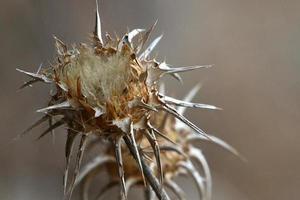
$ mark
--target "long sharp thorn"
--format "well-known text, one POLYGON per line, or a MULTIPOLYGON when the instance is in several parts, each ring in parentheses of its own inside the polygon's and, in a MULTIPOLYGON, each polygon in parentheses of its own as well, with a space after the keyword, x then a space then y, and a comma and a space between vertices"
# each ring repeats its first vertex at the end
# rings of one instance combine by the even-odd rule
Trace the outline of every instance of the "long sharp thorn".
POLYGON ((186 196, 184 192, 178 185, 175 181, 169 180, 168 179, 165 183, 166 186, 170 188, 175 195, 180 199, 178 200, 186 200, 186 196))
POLYGON ((141 158, 139 150, 137 146, 136 141, 134 135, 133 125, 131 122, 130 129, 130 133, 129 133, 131 141, 132 141, 132 144, 134 148, 135 152, 134 152, 136 156, 139 168, 141 172, 145 186, 146 184, 144 174, 143 168, 141 162, 141 158))
POLYGON ((50 83, 53 82, 44 75, 42 74, 33 73, 22 70, 17 68, 16 70, 20 72, 25 74, 31 78, 36 79, 37 79, 46 83, 50 83))
POLYGON ((58 121, 51 126, 40 135, 37 139, 38 141, 40 139, 53 130, 64 124, 65 124, 65 123, 64 119, 62 119, 58 121))
POLYGON ((96 0, 96 16, 95 29, 95 33, 94 33, 98 38, 101 44, 103 44, 102 33, 101 26, 101 22, 100 18, 99 9, 98 0, 96 0))
MULTIPOLYGON (((168 200, 170 199, 168 195, 164 189, 159 183, 157 179, 154 177, 152 172, 148 165, 147 165, 143 159, 141 159, 141 162, 145 176, 146 179, 147 177, 147 181, 150 185, 158 198, 158 199, 163 200, 168 200)), ((128 148, 135 160, 137 160, 138 159, 131 141, 130 138, 126 137, 124 137, 124 140, 128 148)))
POLYGON ((205 176, 206 184, 206 195, 208 199, 211 199, 212 189, 212 179, 210 169, 206 159, 201 150, 197 149, 198 148, 191 147, 189 151, 189 155, 197 161, 198 161, 200 165, 201 165, 205 176))
POLYGON ((180 100, 170 97, 162 95, 160 95, 167 104, 175 105, 177 106, 184 107, 199 108, 204 109, 221 110, 221 108, 211 105, 199 103, 193 103, 185 101, 180 100))
POLYGON ((85 145, 87 140, 87 136, 86 135, 82 135, 81 138, 77 154, 77 157, 75 163, 75 167, 73 176, 70 184, 69 189, 64 199, 66 200, 70 200, 74 189, 75 183, 76 180, 79 173, 80 168, 83 157, 85 145))
POLYGON ((159 68, 166 73, 180 73, 194 70, 204 68, 209 68, 213 66, 214 65, 206 65, 194 66, 178 67, 174 67, 174 68, 164 62, 159 65, 159 68))
POLYGON ((163 182, 163 171, 161 162, 160 153, 160 148, 157 141, 156 137, 153 131, 154 130, 149 130, 151 131, 146 131, 146 135, 147 139, 149 142, 154 152, 155 157, 157 165, 158 170, 159 178, 161 185, 163 182))
POLYGON ((116 139, 115 144, 115 154, 116 160, 118 167, 118 171, 120 179, 121 185, 121 198, 122 200, 127 199, 126 187, 125 183, 124 170, 122 156, 121 145, 122 141, 122 137, 120 137, 116 139))
POLYGON ((147 48, 139 57, 139 59, 146 59, 156 46, 159 42, 163 36, 162 34, 161 36, 160 36, 153 40, 153 41, 147 48))
POLYGON ((28 72, 24 70, 17 68, 15 69, 20 72, 25 74, 31 78, 34 78, 41 79, 41 75, 34 73, 28 72))
POLYGON ((37 110, 37 112, 47 112, 49 110, 57 109, 61 109, 70 108, 70 104, 69 101, 67 101, 57 104, 49 106, 48 107, 37 110))
POLYGON ((68 161, 69 157, 73 149, 75 137, 77 136, 77 132, 71 129, 68 129, 67 132, 68 132, 65 146, 65 157, 68 163, 68 161))
POLYGON ((66 194, 67 190, 67 184, 69 171, 71 159, 71 155, 74 145, 74 141, 77 135, 78 134, 74 131, 70 129, 68 129, 67 132, 68 132, 65 147, 65 157, 66 161, 64 177, 64 194, 66 194))
POLYGON ((160 63, 158 66, 158 70, 161 72, 159 72, 161 77, 162 76, 163 76, 167 74, 171 75, 171 76, 181 83, 183 83, 183 79, 182 78, 179 74, 175 72, 171 73, 172 69, 171 67, 164 62, 160 63))
POLYGON ((62 42, 63 41, 59 39, 55 36, 53 36, 55 41, 55 45, 57 49, 58 54, 63 56, 67 54, 68 54, 68 50, 66 45, 62 42))
POLYGON ((195 182, 197 186, 198 191, 200 196, 200 199, 208 200, 206 196, 205 195, 205 190, 204 181, 203 179, 197 171, 191 161, 185 161, 187 162, 182 162, 178 165, 180 166, 186 170, 188 172, 195 182))
POLYGON ((154 127, 149 123, 148 122, 148 126, 150 130, 152 130, 158 135, 171 143, 175 145, 177 145, 177 143, 172 140, 166 136, 166 135, 162 133, 157 129, 154 127))
POLYGON ((19 90, 23 89, 27 87, 31 87, 31 85, 42 80, 38 79, 33 79, 31 80, 30 80, 26 82, 18 88, 19 90))
POLYGON ((150 35, 154 29, 158 21, 157 19, 154 24, 151 26, 149 30, 147 30, 147 31, 139 42, 139 44, 136 50, 137 53, 141 52, 139 51, 142 50, 145 44, 148 40, 150 35))
POLYGON ((173 77, 182 84, 183 84, 183 80, 181 76, 177 73, 171 73, 172 78, 173 77))
POLYGON ((186 118, 182 115, 181 115, 173 108, 167 105, 162 106, 164 107, 159 107, 163 110, 169 113, 181 121, 192 129, 197 133, 205 137, 209 140, 210 140, 209 136, 201 129, 191 122, 186 118))
POLYGON ((41 63, 38 68, 37 72, 35 73, 39 74, 42 68, 43 64, 41 63))
POLYGON ((16 137, 19 138, 20 138, 24 135, 31 131, 31 130, 39 125, 49 119, 50 116, 49 115, 45 115, 33 124, 20 134, 16 137))
MULTIPOLYGON (((183 101, 190 102, 195 96, 199 90, 200 90, 201 86, 202 85, 198 84, 197 85, 193 87, 183 99, 183 101)), ((182 115, 185 113, 186 109, 186 107, 179 107, 178 109, 177 107, 177 112, 182 115)))

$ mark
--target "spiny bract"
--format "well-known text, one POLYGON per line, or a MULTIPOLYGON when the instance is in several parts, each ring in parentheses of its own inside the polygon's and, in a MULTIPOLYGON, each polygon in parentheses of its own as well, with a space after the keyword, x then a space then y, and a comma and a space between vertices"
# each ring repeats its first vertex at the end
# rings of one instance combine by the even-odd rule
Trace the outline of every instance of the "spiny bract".
POLYGON ((184 195, 181 189, 172 179, 180 174, 190 174, 194 179, 199 189, 201 198, 210 200, 211 192, 211 178, 208 165, 200 149, 193 147, 190 142, 195 139, 206 140, 219 144, 233 153, 238 154, 233 148, 221 140, 207 134, 183 116, 186 107, 213 109, 219 109, 214 106, 189 102, 196 93, 197 87, 192 90, 185 100, 178 100, 167 96, 159 90, 159 79, 167 73, 179 80, 181 79, 178 73, 208 67, 210 65, 198 66, 178 67, 174 68, 164 62, 159 62, 148 57, 162 37, 158 37, 145 49, 145 45, 155 25, 148 30, 140 29, 135 29, 120 38, 113 38, 108 34, 102 39, 100 18, 97 4, 96 22, 92 45, 82 44, 69 48, 60 40, 55 38, 59 62, 45 69, 39 69, 37 73, 32 73, 17 69, 32 78, 22 86, 23 88, 37 82, 43 82, 53 84, 56 89, 55 94, 51 95, 48 107, 38 110, 38 112, 46 113, 43 117, 25 131, 24 134, 45 121, 49 121, 49 128, 42 133, 39 138, 51 132, 56 128, 63 125, 67 126, 67 137, 65 149, 66 167, 64 178, 64 189, 65 199, 70 199, 74 188, 78 184, 83 182, 84 192, 84 198, 88 198, 89 183, 99 167, 105 166, 111 178, 111 182, 108 187, 100 192, 100 197, 109 187, 121 182, 121 199, 126 199, 129 188, 136 184, 144 184, 149 200, 154 198, 153 191, 159 199, 170 199, 163 186, 169 187, 180 199, 184 199, 184 195), (92 144, 101 145, 106 149, 88 163, 80 170, 84 152, 91 148, 92 144), (80 136, 81 138, 75 162, 75 170, 70 178, 69 171, 73 146, 76 136, 80 136), (196 170, 192 162, 193 157, 202 165, 203 175, 196 170), (115 163, 116 168, 110 166, 115 163))

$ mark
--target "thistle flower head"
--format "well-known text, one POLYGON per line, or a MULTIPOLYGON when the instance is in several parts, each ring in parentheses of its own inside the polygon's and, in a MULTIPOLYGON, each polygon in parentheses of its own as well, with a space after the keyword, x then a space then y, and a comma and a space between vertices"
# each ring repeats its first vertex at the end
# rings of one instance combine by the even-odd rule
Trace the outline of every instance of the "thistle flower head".
POLYGON ((102 39, 100 18, 97 8, 95 29, 92 44, 79 44, 70 48, 55 36, 55 43, 57 50, 57 62, 51 66, 34 73, 18 70, 28 75, 31 79, 22 86, 22 88, 36 82, 43 82, 53 84, 56 89, 55 95, 51 95, 48 106, 37 111, 45 114, 42 118, 26 130, 25 133, 46 120, 50 122, 49 128, 42 133, 39 138, 44 136, 60 126, 65 125, 67 129, 67 137, 65 153, 66 157, 66 167, 64 179, 65 199, 70 199, 75 186, 88 178, 97 167, 106 166, 113 181, 121 182, 121 199, 126 199, 129 188, 135 184, 143 184, 150 191, 154 191, 159 199, 170 199, 162 186, 167 185, 181 198, 183 194, 172 179, 180 174, 191 174, 199 188, 200 195, 206 199, 210 199, 211 187, 210 172, 206 161, 200 150, 195 148, 190 144, 190 140, 199 139, 217 143, 236 154, 235 150, 223 141, 207 134, 202 130, 183 116, 186 107, 210 109, 219 109, 215 106, 190 102, 191 98, 195 95, 197 88, 194 88, 185 100, 179 100, 165 95, 159 91, 159 81, 162 76, 170 75, 181 81, 179 73, 197 69, 210 67, 210 65, 181 67, 173 67, 164 62, 159 62, 150 58, 150 54, 162 37, 155 38, 147 48, 145 46, 153 29, 155 24, 148 30, 140 29, 134 29, 120 38, 113 38, 108 34, 102 39), (103 145, 106 149, 101 155, 96 157, 80 171, 80 166, 85 150, 90 148, 91 144, 103 145), (77 135, 81 137, 72 177, 69 176, 69 171, 74 140, 77 135), (193 157, 197 159, 203 167, 204 175, 200 175, 191 161, 193 157), (111 142, 108 144, 103 144, 103 140, 111 142), (97 139, 95 143, 89 141, 95 138, 97 139), (111 167, 114 162, 117 169, 111 167), (52 123, 55 118, 56 122, 52 123))

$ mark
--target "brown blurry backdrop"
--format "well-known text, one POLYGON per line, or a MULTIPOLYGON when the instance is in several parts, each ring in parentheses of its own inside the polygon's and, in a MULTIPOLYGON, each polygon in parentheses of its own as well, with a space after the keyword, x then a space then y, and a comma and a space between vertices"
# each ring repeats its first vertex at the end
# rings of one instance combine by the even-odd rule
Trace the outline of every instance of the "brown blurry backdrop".
MULTIPOLYGON (((157 50, 161 58, 174 65, 215 64, 214 68, 184 74, 184 85, 167 78, 168 93, 180 97, 186 93, 194 84, 201 82, 203 86, 195 101, 218 105, 225 110, 215 112, 199 110, 191 110, 187 113, 188 117, 206 131, 222 138, 234 146, 249 160, 246 164, 215 145, 202 145, 211 166, 214 182, 213 200, 234 200, 281 200, 285 199, 294 200, 300 199, 300 145, 300 114, 299 110, 300 94, 300 0, 294 0, 184 0, 142 0, 101 0, 100 6, 103 31, 123 33, 129 28, 148 27, 158 18, 159 22, 154 37, 163 31, 164 37, 157 50)), ((68 43, 87 41, 94 24, 95 0, 1 0, 0 5, 0 71, 0 106, 1 111, 0 122, 1 135, 0 144, 0 200, 62 199, 62 179, 64 167, 63 147, 64 139, 63 129, 59 130, 54 144, 49 136, 37 142, 34 140, 43 127, 34 130, 31 135, 15 142, 11 142, 15 136, 41 116, 33 111, 46 105, 49 87, 40 84, 19 92, 15 91, 27 77, 15 71, 16 67, 31 71, 35 71, 40 63, 47 65, 55 58, 55 54, 52 35, 54 34, 68 43)), ((182 180, 185 189, 190 199, 197 199, 197 193, 190 181, 182 180)), ((134 200, 134 193, 129 194, 134 200)))

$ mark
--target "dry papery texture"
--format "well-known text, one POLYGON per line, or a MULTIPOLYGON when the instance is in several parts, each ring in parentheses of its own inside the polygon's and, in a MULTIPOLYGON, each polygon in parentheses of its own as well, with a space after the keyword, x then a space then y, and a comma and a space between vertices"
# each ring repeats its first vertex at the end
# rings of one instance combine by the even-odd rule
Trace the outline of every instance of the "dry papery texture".
POLYGON ((200 149, 193 146, 191 142, 202 140, 218 144, 234 154, 238 155, 236 150, 223 141, 206 133, 183 116, 186 107, 209 109, 220 109, 211 105, 190 102, 200 86, 192 89, 182 101, 165 95, 163 85, 158 82, 163 75, 170 75, 181 81, 179 73, 197 69, 210 67, 210 65, 200 66, 173 67, 164 62, 159 62, 148 57, 162 37, 160 36, 153 40, 148 47, 144 47, 155 25, 146 30, 142 29, 135 29, 129 32, 122 37, 115 36, 114 38, 107 34, 102 39, 101 24, 97 6, 95 31, 92 36, 92 44, 79 44, 69 48, 59 39, 55 37, 55 44, 57 48, 57 62, 46 68, 40 67, 36 73, 31 73, 20 69, 16 69, 29 76, 30 80, 24 83, 23 88, 37 82, 50 83, 55 90, 50 96, 48 107, 38 110, 45 115, 26 130, 23 134, 27 133, 33 128, 45 122, 49 122, 49 127, 38 137, 41 138, 61 126, 65 126, 67 130, 67 138, 65 148, 66 165, 64 179, 64 200, 70 200, 75 186, 82 185, 82 199, 88 199, 92 196, 96 196, 99 200, 105 192, 116 185, 120 185, 120 199, 127 199, 127 192, 134 186, 143 186, 147 199, 170 199, 164 187, 168 187, 179 199, 185 199, 185 194, 173 179, 180 175, 188 175, 192 177, 199 190, 200 199, 211 200, 211 176, 209 167, 205 158, 200 149), (90 194, 89 190, 97 174, 106 170, 110 179, 109 184, 100 190, 98 194, 90 194), (102 150, 95 156, 81 167, 81 163, 85 153, 89 153, 94 146, 101 146, 102 150), (80 137, 80 143, 78 149, 73 151, 76 137, 80 137), (194 166, 195 161, 200 165, 199 169, 194 166), (71 163, 74 163, 74 169, 70 170, 71 163), (72 154, 76 154, 75 158, 71 160, 72 154))

